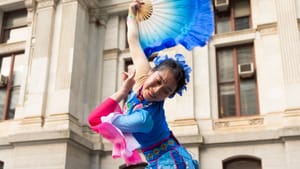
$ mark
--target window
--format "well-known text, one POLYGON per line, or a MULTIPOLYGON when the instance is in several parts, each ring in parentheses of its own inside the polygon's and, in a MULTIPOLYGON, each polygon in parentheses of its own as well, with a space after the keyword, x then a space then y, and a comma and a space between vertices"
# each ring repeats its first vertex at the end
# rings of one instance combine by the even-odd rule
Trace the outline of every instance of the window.
POLYGON ((15 54, 4 56, 3 55, 0 59, 0 71, 1 75, 0 88, 0 115, 1 119, 12 119, 14 118, 15 110, 17 103, 20 90, 21 83, 23 71, 24 55, 23 53, 17 53, 19 54, 15 54))
POLYGON ((245 116, 258 114, 257 97, 257 92, 254 60, 253 53, 253 44, 249 44, 245 45, 236 46, 221 48, 217 49, 217 71, 218 75, 219 107, 219 113, 221 118, 224 117, 245 116))
POLYGON ((257 158, 253 157, 237 157, 239 158, 235 158, 223 161, 223 169, 262 169, 261 164, 261 160, 257 158))
POLYGON ((230 0, 228 6, 228 8, 222 8, 222 10, 220 10, 215 4, 215 9, 216 33, 223 33, 228 32, 241 30, 250 28, 251 24, 250 19, 251 15, 250 8, 250 0, 230 0))
POLYGON ((6 12, 3 14, 3 18, 1 28, 1 34, 0 38, 1 42, 0 47, 0 121, 2 120, 13 119, 15 115, 15 110, 18 100, 23 72, 24 63, 26 63, 24 55, 25 46, 25 42, 27 34, 27 27, 26 23, 27 11, 26 9, 21 9, 19 10, 6 12))
POLYGON ((134 71, 134 67, 133 62, 131 59, 127 59, 126 61, 125 59, 125 72, 130 72, 134 71))
POLYGON ((17 42, 22 40, 26 40, 27 33, 23 33, 27 31, 27 21, 26 23, 27 10, 25 9, 21 9, 16 11, 5 12, 3 16, 2 28, 1 35, 1 42, 4 43, 10 43, 17 42))

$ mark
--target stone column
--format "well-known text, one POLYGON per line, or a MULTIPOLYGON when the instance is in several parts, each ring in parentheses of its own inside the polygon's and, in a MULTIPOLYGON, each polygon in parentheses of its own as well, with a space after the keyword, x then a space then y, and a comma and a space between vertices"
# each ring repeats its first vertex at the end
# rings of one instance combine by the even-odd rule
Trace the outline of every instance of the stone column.
POLYGON ((90 163, 90 169, 101 169, 101 153, 99 152, 93 152, 92 154, 91 152, 90 163))
POLYGON ((82 91, 87 89, 88 46, 88 37, 89 19, 87 6, 83 1, 73 0, 61 0, 56 13, 53 54, 53 58, 51 60, 51 70, 49 78, 49 84, 47 102, 45 126, 49 128, 70 129, 80 132, 81 130, 79 122, 82 118, 83 103, 84 99, 82 91))
POLYGON ((101 13, 99 10, 95 11, 91 11, 90 15, 91 20, 89 21, 96 26, 92 27, 97 30, 94 30, 96 36, 90 35, 92 37, 89 39, 93 39, 98 43, 94 44, 97 46, 91 47, 97 50, 93 50, 96 58, 96 68, 94 77, 90 77, 95 80, 92 82, 91 86, 93 86, 96 91, 94 90, 95 98, 92 99, 94 100, 90 100, 91 106, 93 107, 98 105, 102 100, 103 73, 104 69, 103 70, 104 64, 104 47, 105 43, 104 39, 105 37, 107 24, 108 16, 106 13, 101 13))
POLYGON ((119 49, 112 49, 110 50, 105 50, 104 53, 103 67, 102 72, 103 70, 102 87, 102 96, 101 100, 103 100, 108 97, 116 91, 118 86, 117 87, 118 81, 118 71, 118 58, 120 51, 119 49))
MULTIPOLYGON (((291 137, 289 138, 285 138, 285 145, 284 143, 285 151, 284 155, 285 153, 286 164, 285 168, 288 169, 296 169, 300 164, 300 160, 299 162, 298 158, 300 155, 300 143, 298 139, 294 139, 291 137)), ((292 132, 294 131, 289 131, 292 132)))
POLYGON ((86 88, 81 88, 80 95, 81 98, 77 99, 78 104, 80 104, 80 100, 84 100, 82 111, 82 123, 87 125, 87 119, 91 109, 95 108, 101 101, 102 90, 103 64, 103 53, 105 32, 106 28, 107 16, 105 13, 101 13, 98 9, 94 9, 89 11, 88 44, 88 50, 86 58, 87 62, 86 72, 86 88))
POLYGON ((286 111, 292 111, 296 109, 300 112, 300 57, 300 41, 299 36, 300 38, 297 20, 296 1, 294 0, 286 0, 284 1, 280 0, 276 0, 277 13, 278 25, 278 30, 280 43, 281 53, 283 72, 283 77, 285 85, 285 89, 286 111))
POLYGON ((21 118, 26 116, 23 111, 24 111, 24 104, 26 99, 25 95, 26 96, 27 77, 28 77, 29 73, 30 56, 32 56, 34 50, 35 39, 33 35, 33 25, 35 16, 36 6, 36 1, 32 0, 25 0, 25 5, 27 9, 27 22, 28 32, 28 36, 26 40, 25 53, 24 57, 26 57, 26 59, 23 59, 28 61, 25 63, 24 64, 24 77, 26 77, 25 79, 23 79, 20 91, 18 106, 15 113, 15 117, 17 118, 21 118))
POLYGON ((211 56, 212 53, 214 53, 215 49, 213 44, 209 44, 204 47, 198 47, 193 50, 193 68, 194 88, 194 97, 195 117, 198 121, 200 133, 201 131, 212 130, 213 126, 212 127, 212 122, 214 119, 218 119, 218 111, 216 102, 217 90, 216 74, 210 72, 215 72, 216 68, 216 58, 211 56))
MULTIPOLYGON (((28 69, 27 82, 26 80, 27 85, 25 89, 26 93, 24 103, 24 109, 23 113, 25 117, 24 120, 25 123, 37 123, 41 124, 43 122, 43 118, 45 114, 45 110, 47 93, 49 73, 50 58, 52 53, 53 28, 55 9, 56 11, 57 0, 36 0, 36 9, 35 14, 29 13, 33 20, 32 27, 32 35, 30 52, 29 57, 29 61, 30 63, 28 69)), ((33 1, 26 1, 27 6, 34 3, 33 1)))
POLYGON ((281 51, 283 72, 284 76, 283 77, 285 88, 285 108, 283 116, 283 126, 289 128, 298 127, 300 120, 300 59, 300 38, 297 20, 297 12, 296 10, 297 4, 295 0, 287 0, 283 1, 279 0, 276 0, 277 13, 278 23, 278 29, 281 51))
POLYGON ((102 90, 103 86, 102 84, 103 76, 104 58, 104 51, 105 41, 102 40, 104 39, 106 32, 106 28, 108 17, 107 13, 102 15, 101 14, 99 20, 100 25, 98 29, 99 29, 99 35, 100 39, 99 44, 100 45, 99 50, 99 67, 98 71, 101 72, 98 77, 97 97, 95 101, 96 104, 99 104, 100 101, 102 101, 102 90))
POLYGON ((112 94, 117 90, 118 84, 118 74, 119 66, 118 61, 120 50, 118 45, 119 43, 118 36, 119 38, 119 16, 115 15, 116 16, 109 16, 109 17, 106 24, 105 39, 104 44, 103 67, 102 72, 103 70, 102 87, 102 96, 101 98, 102 100, 106 98, 112 94))

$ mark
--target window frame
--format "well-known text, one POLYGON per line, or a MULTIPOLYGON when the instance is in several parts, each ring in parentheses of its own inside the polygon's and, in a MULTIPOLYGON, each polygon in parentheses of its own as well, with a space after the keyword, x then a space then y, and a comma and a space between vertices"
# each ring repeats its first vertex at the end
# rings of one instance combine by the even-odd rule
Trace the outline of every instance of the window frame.
POLYGON ((6 91, 5 96, 4 106, 3 108, 2 117, 0 117, 0 121, 3 120, 8 120, 9 108, 11 104, 12 94, 12 92, 15 86, 14 87, 13 81, 14 67, 16 55, 20 54, 24 54, 24 51, 22 52, 11 53, 10 55, 4 55, 6 56, 0 55, 0 57, 1 59, 7 57, 11 57, 11 65, 9 67, 9 74, 7 78, 8 78, 7 83, 5 87, 1 87, 2 89, 5 88, 6 91))
POLYGON ((21 86, 19 85, 14 85, 13 79, 14 75, 15 62, 16 56, 17 58, 19 54, 25 54, 25 49, 26 39, 16 39, 16 42, 10 42, 6 41, 8 40, 7 36, 4 36, 4 33, 11 30, 19 28, 24 28, 28 26, 27 24, 27 20, 28 12, 26 8, 22 7, 22 8, 15 9, 8 11, 4 11, 2 15, 3 15, 2 20, 0 20, 1 24, 0 37, 0 56, 1 60, 6 57, 10 57, 11 59, 8 71, 9 72, 7 76, 7 84, 1 88, 5 94, 4 95, 5 99, 1 100, 3 103, 3 107, 2 116, 0 116, 0 122, 6 120, 13 119, 15 115, 14 113, 12 117, 9 117, 10 110, 12 102, 14 89, 15 89, 21 86), (5 22, 7 22, 15 16, 16 18, 21 17, 25 20, 21 20, 18 24, 14 24, 10 26, 7 26, 5 22), (19 14, 13 14, 22 11, 21 15, 19 14))
POLYGON ((255 71, 256 69, 254 47, 254 43, 247 43, 245 44, 241 44, 229 46, 224 47, 216 48, 216 65, 217 71, 216 69, 217 80, 217 84, 218 100, 217 98, 218 104, 218 114, 219 118, 224 118, 241 117, 254 116, 260 114, 259 107, 259 100, 258 85, 256 73, 254 73, 253 77, 255 81, 255 85, 256 103, 256 112, 255 114, 247 115, 243 115, 242 112, 241 107, 242 109, 241 102, 241 93, 240 88, 241 80, 238 71, 238 57, 237 52, 238 48, 250 46, 252 49, 252 55, 251 60, 253 64, 254 68, 255 71), (233 81, 220 82, 219 75, 220 70, 219 69, 219 60, 218 51, 224 49, 230 49, 232 50, 233 68, 234 77, 233 81), (232 84, 232 82, 234 86, 235 108, 235 115, 233 116, 222 116, 221 111, 222 113, 221 107, 221 103, 220 86, 223 84, 232 84))
MULTIPOLYGON (((218 25, 218 21, 220 21, 224 20, 223 17, 218 16, 224 14, 229 13, 229 19, 230 29, 232 29, 228 32, 231 32, 244 30, 246 29, 241 29, 237 30, 235 29, 236 23, 236 19, 239 18, 243 18, 241 17, 235 17, 234 13, 235 9, 235 5, 238 0, 229 0, 229 5, 227 10, 222 11, 218 11, 215 6, 215 9, 214 7, 215 13, 215 32, 216 34, 229 33, 227 32, 223 32, 219 33, 217 25, 218 25)), ((249 22, 249 28, 245 28, 247 29, 251 29, 253 25, 252 26, 252 21, 251 4, 251 0, 247 0, 249 4, 249 16, 248 14, 249 22)))
POLYGON ((8 15, 12 15, 18 12, 25 12, 26 14, 26 18, 28 14, 28 13, 26 8, 21 8, 19 9, 18 9, 10 11, 3 12, 2 22, 0 36, 0 44, 2 43, 6 43, 7 37, 6 38, 5 33, 14 29, 22 28, 27 27, 27 23, 25 22, 22 24, 18 24, 10 26, 5 26, 5 24, 9 19, 5 17, 8 15))

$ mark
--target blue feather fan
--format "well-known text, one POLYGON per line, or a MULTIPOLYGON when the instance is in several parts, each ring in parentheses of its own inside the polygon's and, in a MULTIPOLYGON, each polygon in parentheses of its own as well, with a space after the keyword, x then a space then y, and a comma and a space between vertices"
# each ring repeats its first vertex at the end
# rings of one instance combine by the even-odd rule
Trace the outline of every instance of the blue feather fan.
POLYGON ((147 57, 149 57, 154 53, 167 48, 173 47, 179 44, 183 45, 187 50, 191 50, 197 46, 205 46, 207 42, 212 35, 214 28, 212 5, 210 0, 144 0, 143 2, 145 3, 138 12, 137 16, 140 34, 140 41, 143 49, 147 57))

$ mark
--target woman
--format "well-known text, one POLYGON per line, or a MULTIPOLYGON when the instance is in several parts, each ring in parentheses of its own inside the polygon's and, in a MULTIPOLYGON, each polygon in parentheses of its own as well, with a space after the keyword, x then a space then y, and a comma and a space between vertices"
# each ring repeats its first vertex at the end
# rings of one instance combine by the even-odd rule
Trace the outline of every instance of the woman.
MULTIPOLYGON (((92 112, 89 117, 89 123, 94 130, 98 131, 96 126, 102 123, 101 117, 108 116, 118 108, 118 103, 128 96, 126 104, 126 114, 118 114, 110 118, 112 125, 125 134, 130 133, 138 143, 148 163, 146 168, 157 169, 161 168, 166 169, 170 168, 175 169, 194 169, 198 168, 197 160, 193 160, 191 156, 183 146, 179 143, 170 130, 167 123, 164 110, 164 100, 168 97, 172 97, 177 93, 181 95, 182 90, 186 88, 186 84, 189 80, 190 67, 186 64, 182 55, 178 54, 173 59, 167 56, 154 58, 154 63, 157 65, 152 69, 147 58, 144 53, 140 44, 138 27, 135 18, 137 11, 143 4, 137 0, 130 4, 127 23, 128 29, 128 40, 130 52, 133 62, 135 68, 135 72, 129 75, 127 79, 123 82, 122 88, 112 95, 103 103, 92 112), (128 93, 133 90, 129 95, 128 93)), ((110 139, 112 137, 105 137, 110 139)))

